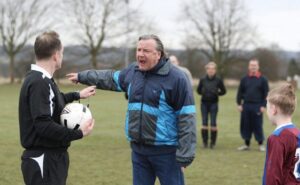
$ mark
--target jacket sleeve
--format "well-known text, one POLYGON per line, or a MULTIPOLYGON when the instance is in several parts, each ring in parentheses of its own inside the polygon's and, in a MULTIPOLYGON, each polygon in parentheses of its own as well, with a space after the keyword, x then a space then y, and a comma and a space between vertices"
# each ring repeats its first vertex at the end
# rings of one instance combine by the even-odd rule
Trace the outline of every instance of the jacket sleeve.
POLYGON ((265 78, 263 78, 263 88, 262 86, 263 99, 262 106, 266 107, 267 101, 266 99, 268 94, 269 89, 268 80, 265 78))
POLYGON ((218 90, 218 95, 221 96, 226 94, 226 89, 224 83, 222 79, 220 79, 218 86, 219 92, 218 90))
POLYGON ((203 79, 199 78, 199 83, 197 89, 197 93, 200 95, 202 95, 202 89, 203 83, 202 85, 202 80, 203 79))
POLYGON ((178 147, 176 153, 176 160, 180 165, 185 167, 192 163, 195 156, 196 142, 197 141, 196 136, 196 112, 192 88, 188 81, 184 77, 184 79, 179 80, 176 90, 176 101, 175 99, 176 104, 175 108, 177 117, 178 137, 178 147))
POLYGON ((31 85, 30 92, 29 101, 32 119, 33 117, 34 127, 39 136, 53 140, 64 142, 68 142, 79 139, 83 137, 82 131, 78 130, 72 130, 65 127, 55 122, 52 118, 53 110, 51 96, 52 93, 50 84, 44 82, 36 83, 31 85))
POLYGON ((237 94, 237 96, 236 100, 238 105, 241 105, 242 103, 244 92, 244 79, 242 79, 239 86, 237 94))
POLYGON ((78 81, 83 84, 88 85, 95 85, 98 89, 116 91, 122 91, 122 88, 120 87, 119 78, 120 71, 108 70, 88 70, 78 73, 78 81))
POLYGON ((266 160, 265 165, 265 173, 263 179, 263 185, 270 185, 268 184, 275 185, 279 185, 284 184, 283 179, 284 179, 284 175, 283 170, 285 156, 284 155, 284 151, 286 151, 283 144, 280 141, 279 137, 272 137, 272 138, 268 140, 268 147, 266 160))

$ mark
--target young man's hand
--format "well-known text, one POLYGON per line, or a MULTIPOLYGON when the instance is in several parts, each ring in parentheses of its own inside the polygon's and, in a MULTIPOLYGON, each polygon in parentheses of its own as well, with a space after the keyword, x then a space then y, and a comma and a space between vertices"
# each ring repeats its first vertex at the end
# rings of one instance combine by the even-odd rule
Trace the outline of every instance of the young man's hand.
POLYGON ((72 82, 76 84, 78 83, 78 73, 70 73, 65 76, 72 82))
POLYGON ((81 126, 81 130, 83 134, 84 137, 87 136, 92 132, 94 125, 95 120, 93 119, 89 119, 88 121, 84 122, 81 126))
POLYGON ((82 99, 83 99, 87 98, 91 96, 94 96, 96 92, 96 86, 90 86, 86 88, 85 88, 79 92, 81 100, 82 99))

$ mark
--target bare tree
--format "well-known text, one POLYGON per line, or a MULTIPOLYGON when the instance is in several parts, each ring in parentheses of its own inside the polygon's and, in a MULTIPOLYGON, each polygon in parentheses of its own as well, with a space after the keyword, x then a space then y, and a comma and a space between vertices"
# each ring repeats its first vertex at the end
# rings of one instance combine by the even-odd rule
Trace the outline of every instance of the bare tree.
POLYGON ((183 8, 184 16, 183 14, 184 19, 189 25, 185 27, 188 28, 187 33, 189 40, 192 40, 195 47, 201 50, 209 60, 215 61, 218 65, 219 71, 223 77, 225 74, 225 64, 234 57, 234 50, 241 49, 245 49, 248 45, 252 43, 251 36, 254 33, 252 28, 248 22, 247 16, 247 12, 241 0, 192 0, 188 1, 185 1, 183 8))
POLYGON ((46 3, 39 0, 0 0, 0 39, 2 43, 5 53, 8 55, 10 64, 9 68, 10 74, 10 82, 14 84, 15 76, 15 58, 18 53, 22 50, 30 38, 31 38, 35 35, 47 25, 48 21, 45 21, 44 16, 47 13, 48 7, 46 3))
POLYGON ((289 60, 287 72, 288 76, 293 77, 296 75, 299 75, 299 66, 297 62, 293 57, 290 61, 289 60))
POLYGON ((266 48, 257 48, 254 52, 254 57, 258 59, 260 63, 260 69, 262 72, 269 80, 274 81, 279 80, 280 76, 279 74, 280 64, 280 59, 276 52, 270 49, 266 48))
POLYGON ((123 21, 125 25, 125 20, 126 12, 119 10, 126 6, 126 1, 108 0, 68 0, 64 2, 64 9, 67 13, 73 25, 71 25, 72 29, 76 30, 74 33, 76 38, 88 51, 88 53, 91 57, 90 61, 93 68, 98 68, 98 60, 97 58, 100 53, 103 46, 104 41, 107 39, 116 37, 126 32, 126 29, 119 29, 121 28, 123 21))

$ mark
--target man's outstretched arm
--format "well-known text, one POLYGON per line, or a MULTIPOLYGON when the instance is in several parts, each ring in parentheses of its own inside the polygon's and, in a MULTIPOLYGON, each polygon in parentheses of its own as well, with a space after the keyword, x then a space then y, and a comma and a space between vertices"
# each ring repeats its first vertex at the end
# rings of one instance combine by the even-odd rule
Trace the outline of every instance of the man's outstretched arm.
POLYGON ((67 74, 67 78, 74 83, 79 83, 87 85, 94 85, 99 89, 115 91, 122 91, 122 90, 119 84, 119 71, 109 70, 87 70, 77 73, 73 73, 67 74))

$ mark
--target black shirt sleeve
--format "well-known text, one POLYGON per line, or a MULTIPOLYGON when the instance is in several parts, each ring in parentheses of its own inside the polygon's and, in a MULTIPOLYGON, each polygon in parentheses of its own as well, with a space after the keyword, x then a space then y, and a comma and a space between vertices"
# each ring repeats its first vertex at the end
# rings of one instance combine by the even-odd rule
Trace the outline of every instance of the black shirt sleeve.
POLYGON ((37 81, 31 85, 29 96, 29 104, 31 111, 31 115, 33 119, 34 128, 37 133, 40 137, 46 138, 63 142, 67 142, 79 139, 83 137, 82 131, 78 130, 72 130, 65 127, 55 122, 52 118, 53 110, 53 106, 51 98, 51 94, 52 94, 50 85, 43 81, 37 81))
POLYGON ((66 104, 69 103, 71 103, 72 102, 80 99, 80 96, 79 92, 72 92, 68 93, 65 93, 67 94, 61 93, 64 99, 66 104))

